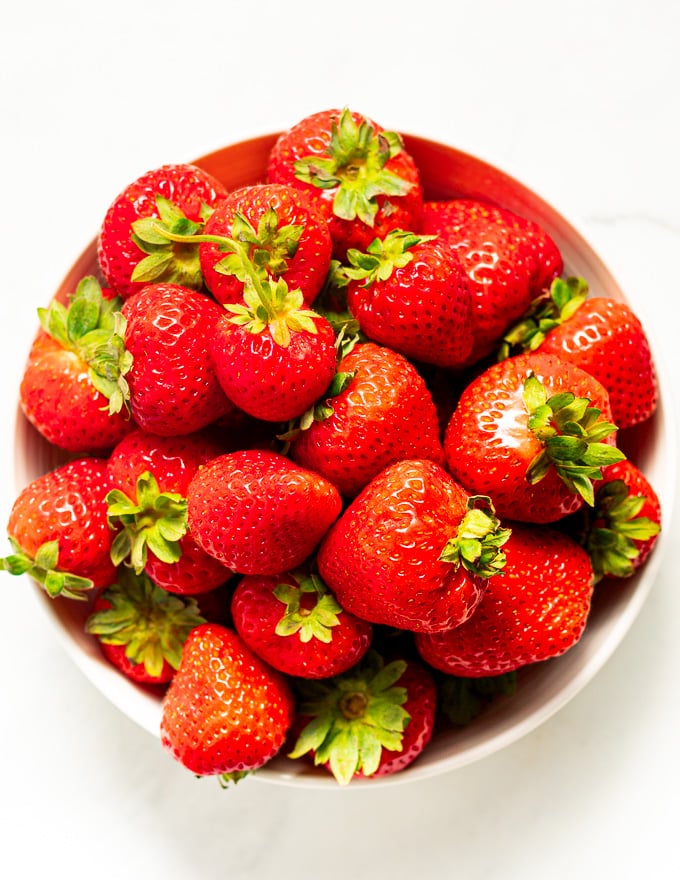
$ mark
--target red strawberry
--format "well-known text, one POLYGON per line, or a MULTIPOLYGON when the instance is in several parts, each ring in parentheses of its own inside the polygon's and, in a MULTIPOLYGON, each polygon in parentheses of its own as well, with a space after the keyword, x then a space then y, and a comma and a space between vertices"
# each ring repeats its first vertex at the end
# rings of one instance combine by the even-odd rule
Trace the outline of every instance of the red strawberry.
POLYGON ((109 285, 125 299, 148 283, 168 282, 199 290, 203 284, 197 245, 176 244, 163 236, 163 231, 197 234, 214 208, 227 194, 225 187, 211 175, 196 166, 181 163, 161 166, 146 173, 125 187, 108 208, 99 233, 98 256, 102 271, 109 285))
POLYGON ((487 578, 493 576, 503 564, 503 554, 499 549, 507 538, 507 531, 500 528, 487 499, 473 498, 438 465, 427 460, 403 460, 389 466, 369 483, 331 528, 319 548, 317 560, 320 574, 343 607, 366 620, 414 631, 437 631, 459 625, 470 616, 481 599, 487 578))
POLYGON ((112 557, 118 566, 125 561, 138 573, 145 571, 156 584, 171 592, 185 594, 203 593, 224 583, 231 576, 231 571, 199 547, 187 529, 186 496, 189 484, 198 469, 223 451, 219 445, 202 433, 171 437, 161 437, 137 429, 122 440, 110 454, 108 465, 113 487, 107 496, 109 522, 120 529, 113 542, 112 557))
POLYGON ((554 241, 538 224, 506 209, 471 199, 454 199, 443 201, 429 201, 424 204, 420 231, 425 234, 435 234, 455 250, 469 275, 473 304, 473 333, 475 341, 468 363, 473 363, 492 352, 505 330, 523 314, 535 296, 562 272, 562 257, 554 241))
POLYGON ((340 362, 338 372, 349 380, 335 396, 320 403, 315 420, 305 430, 293 435, 290 450, 291 457, 300 464, 321 474, 333 483, 344 497, 353 497, 387 465, 404 458, 428 458, 438 462, 443 462, 437 413, 431 396, 421 376, 407 359, 387 347, 368 342, 356 345, 340 362))
POLYGON ((216 299, 222 303, 241 302, 245 277, 243 267, 244 262, 255 265, 265 276, 284 277, 289 289, 301 289, 306 304, 312 302, 321 289, 330 266, 332 244, 328 225, 311 200, 299 188, 281 184, 256 184, 233 191, 215 210, 205 225, 203 235, 216 239, 200 244, 201 266, 206 285, 216 299))
POLYGON ((28 574, 42 586, 51 598, 60 595, 81 600, 89 590, 108 586, 115 578, 116 571, 110 555, 113 534, 107 522, 106 495, 111 486, 105 459, 84 457, 67 463, 35 479, 24 488, 15 500, 9 518, 7 531, 14 553, 0 561, 0 567, 13 574, 28 574))
POLYGON ((587 554, 572 538, 552 527, 515 524, 505 547, 506 565, 500 573, 489 580, 485 594, 471 618, 460 626, 445 632, 415 635, 416 646, 423 660, 434 668, 453 675, 473 677, 498 675, 563 654, 577 643, 582 636, 589 613, 593 586, 593 571, 587 554))
POLYGON ((391 229, 416 229, 422 204, 422 191, 418 169, 412 157, 404 150, 402 139, 398 133, 385 130, 374 122, 346 108, 341 111, 333 109, 319 112, 306 117, 280 136, 271 151, 267 171, 267 181, 286 184, 303 189, 313 200, 328 222, 335 256, 342 260, 350 247, 364 250, 376 236, 382 238, 391 229))
POLYGON ((218 380, 229 399, 238 407, 251 416, 271 422, 287 422, 300 416, 312 406, 328 388, 336 373, 337 356, 333 329, 324 317, 305 307, 301 290, 289 290, 282 277, 278 281, 260 280, 254 272, 247 278, 243 304, 226 304, 226 313, 213 325, 209 345, 210 354, 218 380))
POLYGON ((285 573, 278 576, 244 576, 237 585, 232 598, 231 609, 234 626, 244 641, 258 656, 280 671, 292 676, 317 679, 329 677, 346 671, 363 657, 371 643, 372 625, 343 610, 318 575, 299 571, 285 573))
POLYGON ((226 566, 241 574, 275 574, 293 569, 304 563, 341 510, 341 499, 335 487, 321 476, 295 464, 279 453, 255 449, 238 451, 217 457, 200 469, 191 481, 187 492, 189 529, 198 544, 226 566))
POLYGON ((595 376, 608 391, 614 421, 620 429, 629 428, 650 418, 656 409, 658 398, 657 379, 649 342, 640 320, 626 303, 606 296, 588 297, 588 284, 583 278, 571 277, 566 280, 555 278, 549 290, 535 300, 521 320, 505 334, 500 356, 530 350, 539 350, 571 362, 595 376))
POLYGON ((429 670, 417 661, 398 659, 386 664, 378 653, 372 650, 359 664, 342 675, 318 682, 299 682, 300 701, 299 708, 303 721, 311 719, 302 730, 289 757, 296 759, 308 754, 312 756, 315 764, 326 767, 340 784, 345 785, 357 777, 379 778, 401 771, 415 761, 430 741, 434 726, 437 697, 434 679, 429 670))
POLYGON ((145 575, 139 576, 122 567, 117 580, 96 598, 86 624, 86 631, 95 636, 106 658, 125 675, 135 681, 148 684, 165 684, 171 680, 179 666, 184 642, 193 628, 205 622, 194 599, 183 599, 167 592, 156 585, 145 575))
POLYGON ((126 320, 125 343, 133 358, 133 366, 127 375, 130 391, 130 404, 134 420, 147 431, 169 436, 191 433, 201 429, 234 408, 220 386, 208 353, 208 345, 213 326, 223 315, 222 307, 205 295, 174 284, 163 283, 148 285, 125 301, 122 312, 126 320))
POLYGON ((364 334, 375 342, 388 346, 408 357, 426 363, 452 368, 461 366, 469 355, 473 344, 472 327, 472 299, 467 275, 455 251, 428 237, 401 230, 393 230, 382 239, 375 239, 365 252, 350 250, 347 256, 350 266, 344 270, 350 280, 347 289, 347 305, 364 334))
POLYGON ((120 313, 121 301, 104 294, 95 278, 90 276, 82 279, 66 304, 54 298, 47 309, 38 309, 41 326, 32 345, 20 386, 20 399, 23 412, 36 429, 50 442, 70 452, 89 454, 104 454, 134 426, 127 410, 128 386, 125 377, 132 363, 131 355, 125 351, 123 336, 124 324, 120 313))
POLYGON ((578 367, 554 356, 534 352, 518 355, 491 366, 471 381, 462 394, 447 428, 444 442, 449 471, 469 492, 490 496, 500 517, 531 522, 552 522, 578 510, 584 503, 593 504, 593 483, 602 478, 601 468, 625 456, 614 445, 615 435, 607 393, 598 380, 578 367))
POLYGON ((185 643, 180 666, 172 681, 164 698, 161 725, 161 741, 164 748, 187 769, 199 776, 248 773, 258 769, 274 757, 281 748, 294 717, 294 698, 284 678, 269 667, 248 649, 235 632, 217 624, 203 624, 192 631, 185 643))

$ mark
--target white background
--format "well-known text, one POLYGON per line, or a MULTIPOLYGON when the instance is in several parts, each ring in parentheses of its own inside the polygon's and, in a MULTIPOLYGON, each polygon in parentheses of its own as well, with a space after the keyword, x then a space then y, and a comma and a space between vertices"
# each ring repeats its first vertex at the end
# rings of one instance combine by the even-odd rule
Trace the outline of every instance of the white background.
MULTIPOLYGON (((470 2, 251 2, 190 3, 119 0, 111 4, 45 1, 12 5, 0 24, 0 168, 2 395, 0 515, 6 520, 15 492, 12 464, 16 391, 36 316, 96 229, 108 204, 127 182, 160 163, 187 160, 245 137, 285 128, 313 111, 346 104, 390 127, 451 143, 509 170, 581 224, 636 306, 680 395, 680 360, 674 304, 680 292, 680 195, 678 118, 680 7, 674 0, 545 3, 538 0, 470 2)), ((196 780, 162 752, 157 741, 114 709, 74 666, 39 613, 26 580, 3 575, 0 651, 0 873, 12 879, 69 872, 72 878, 223 878, 458 877, 467 880, 532 880, 536 878, 669 878, 679 876, 680 591, 670 556, 630 632, 596 679, 546 724, 501 752, 446 776, 389 788, 319 791, 275 786, 253 778, 226 792, 208 780, 196 780)), ((677 515, 665 528, 678 532, 677 515)))

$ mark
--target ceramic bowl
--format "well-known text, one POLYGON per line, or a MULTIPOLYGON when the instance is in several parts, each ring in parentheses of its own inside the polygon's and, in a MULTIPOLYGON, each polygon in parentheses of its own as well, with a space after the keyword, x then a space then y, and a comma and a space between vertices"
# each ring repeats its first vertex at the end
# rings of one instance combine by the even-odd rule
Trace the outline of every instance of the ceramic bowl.
MULTIPOLYGON (((597 589, 587 629, 578 645, 561 657, 521 670, 518 689, 512 697, 499 700, 468 727, 436 735, 420 758, 403 772, 375 780, 354 780, 351 787, 399 784, 451 771, 496 752, 538 727, 568 702, 597 674, 627 633, 654 583, 667 538, 662 532, 654 552, 641 572, 612 589, 597 589)), ((593 295, 606 294, 622 300, 627 299, 607 266, 572 222, 522 183, 487 162, 449 146, 405 134, 405 145, 419 166, 427 198, 468 196, 487 199, 541 223, 562 250, 566 273, 586 277, 593 295)), ((112 703, 151 734, 158 737, 161 712, 160 697, 128 681, 104 660, 94 639, 84 634, 83 625, 87 610, 82 603, 65 600, 50 600, 38 588, 38 601, 76 665, 112 703)), ((649 478, 659 496, 667 523, 670 519, 675 464, 672 420, 665 403, 671 399, 666 378, 659 372, 661 405, 653 418, 640 429, 630 433, 626 440, 631 446, 630 454, 649 478)), ((222 180, 230 188, 262 181, 268 153, 277 135, 268 135, 238 143, 200 158, 196 163, 222 180)), ((15 458, 17 489, 62 461, 62 456, 36 433, 19 411, 16 424, 15 458)), ((258 780, 294 786, 340 788, 329 773, 280 756, 252 777, 258 780)), ((65 276, 59 292, 72 292, 83 275, 97 271, 96 245, 94 240, 65 276)))

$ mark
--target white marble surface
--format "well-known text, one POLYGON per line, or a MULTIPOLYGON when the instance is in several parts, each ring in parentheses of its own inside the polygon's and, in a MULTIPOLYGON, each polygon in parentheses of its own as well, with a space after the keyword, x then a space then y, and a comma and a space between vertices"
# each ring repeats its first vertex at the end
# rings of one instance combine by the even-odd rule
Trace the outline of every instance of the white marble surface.
MULTIPOLYGON (((43 305, 99 224, 103 209, 128 180, 163 161, 186 160, 246 136, 277 130, 316 110, 348 103, 388 126, 442 140, 492 160, 578 219, 635 302, 662 359, 680 394, 680 351, 672 305, 679 294, 680 198, 678 113, 680 6, 672 0, 545 3, 534 0, 473 2, 297 3, 219 3, 182 4, 123 0, 110 4, 40 2, 14 5, 2 15, 0 64, 2 311, 1 517, 6 520, 15 493, 12 462, 16 390, 39 304, 43 305)), ((253 777, 228 792, 191 776, 161 753, 158 742, 115 710, 76 669, 39 613, 25 580, 2 576, 0 861, 3 876, 21 878, 69 871, 71 878, 222 878, 459 877, 465 880, 532 880, 536 878, 670 878, 680 876, 677 842, 680 704, 680 596, 671 558, 665 558, 648 601, 624 641, 594 681, 538 730, 490 758, 435 779, 390 788, 308 791, 270 785, 253 777)), ((678 534, 678 515, 666 527, 678 534)))

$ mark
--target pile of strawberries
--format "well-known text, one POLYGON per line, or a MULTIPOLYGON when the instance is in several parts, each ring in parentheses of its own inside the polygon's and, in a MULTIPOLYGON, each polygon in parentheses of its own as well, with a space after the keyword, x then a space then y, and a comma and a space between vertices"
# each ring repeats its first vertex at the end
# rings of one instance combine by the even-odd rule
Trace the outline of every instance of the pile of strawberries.
POLYGON ((24 414, 42 436, 64 452, 64 463, 27 485, 14 502, 7 529, 12 550, 1 566, 13 574, 28 573, 53 599, 88 601, 87 630, 124 675, 162 694, 161 742, 192 773, 228 782, 260 768, 278 754, 324 767, 340 782, 395 773, 418 758, 437 727, 466 724, 497 694, 512 694, 519 669, 557 657, 580 641, 596 589, 637 572, 653 548, 662 521, 658 497, 619 441, 656 411, 658 391, 648 340, 635 314, 621 300, 589 294, 586 278, 566 277, 559 247, 537 223, 494 204, 466 198, 429 200, 401 136, 346 108, 315 113, 281 134, 271 150, 262 182, 232 190, 196 165, 165 165, 133 181, 107 209, 98 235, 98 271, 39 311, 40 325, 25 367, 20 396, 24 414))

